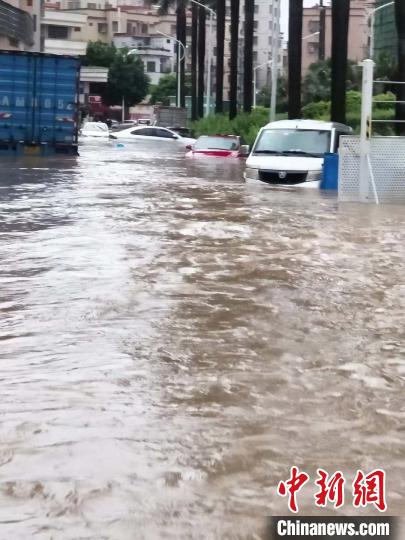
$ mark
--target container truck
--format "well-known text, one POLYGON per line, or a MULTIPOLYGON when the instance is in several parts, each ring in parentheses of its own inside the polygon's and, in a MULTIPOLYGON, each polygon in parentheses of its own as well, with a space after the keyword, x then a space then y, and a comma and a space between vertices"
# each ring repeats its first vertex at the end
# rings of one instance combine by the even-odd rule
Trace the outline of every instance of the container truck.
POLYGON ((187 127, 187 110, 184 108, 165 106, 155 106, 154 113, 155 123, 157 126, 168 127, 187 127))
POLYGON ((78 58, 67 56, 25 52, 0 51, 0 156, 5 154, 18 155, 28 154, 39 155, 48 155, 56 153, 77 155, 78 119, 78 102, 80 70, 80 62, 78 58))

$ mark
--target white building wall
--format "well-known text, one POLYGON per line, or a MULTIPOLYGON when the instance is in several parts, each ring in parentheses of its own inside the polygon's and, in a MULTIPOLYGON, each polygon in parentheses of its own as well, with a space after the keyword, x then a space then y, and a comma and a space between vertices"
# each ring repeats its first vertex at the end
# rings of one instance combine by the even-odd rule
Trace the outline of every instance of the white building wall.
POLYGON ((44 39, 44 53, 60 54, 76 56, 85 54, 87 46, 87 41, 75 38, 76 29, 84 28, 87 24, 87 15, 60 11, 56 10, 46 10, 42 22, 42 31, 44 39), (60 30, 60 34, 55 32, 58 27, 60 30))
MULTIPOLYGON (((272 60, 272 39, 273 17, 278 16, 277 10, 274 9, 274 0, 255 0, 254 31, 254 66, 258 66, 272 60)), ((244 0, 240 0, 240 20, 239 33, 240 37, 239 58, 239 79, 240 93, 242 92, 243 80, 243 61, 244 39, 244 0)), ((260 89, 270 84, 270 65, 261 68, 257 70, 257 88, 260 89)), ((282 68, 282 36, 280 42, 278 64, 281 71, 282 68)), ((227 0, 227 15, 230 16, 230 8, 231 0, 227 0)))

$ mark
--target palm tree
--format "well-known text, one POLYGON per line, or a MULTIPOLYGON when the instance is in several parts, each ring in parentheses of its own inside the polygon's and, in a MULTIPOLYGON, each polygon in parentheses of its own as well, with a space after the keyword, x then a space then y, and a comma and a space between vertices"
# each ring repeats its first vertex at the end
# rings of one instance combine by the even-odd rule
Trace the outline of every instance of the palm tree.
POLYGON ((198 9, 198 91, 197 110, 199 118, 204 116, 204 85, 205 63, 206 35, 206 12, 205 8, 200 6, 198 9))
MULTIPOLYGON (((176 39, 179 40, 186 48, 186 26, 187 22, 186 13, 186 8, 187 0, 159 0, 158 6, 159 6, 159 14, 166 14, 172 6, 173 7, 176 3, 176 39)), ((180 106, 185 107, 185 56, 181 62, 180 71, 180 106)), ((182 53, 179 50, 179 55, 182 53)))
MULTIPOLYGON (((396 24, 398 36, 398 82, 405 82, 405 3, 401 0, 395 0, 395 6, 396 24)), ((398 103, 396 107, 396 119, 399 120, 405 121, 405 103, 398 103)), ((397 100, 404 102, 405 100, 405 84, 395 85, 398 87, 397 92, 397 100)), ((397 124, 397 133, 401 135, 405 135, 405 123, 397 124)))
POLYGON ((346 79, 348 60, 348 36, 350 13, 350 0, 332 0, 332 73, 331 96, 331 117, 332 121, 345 123, 346 119, 346 79))
POLYGON ((243 102, 244 112, 251 112, 252 104, 252 88, 253 66, 253 51, 254 17, 255 0, 245 0, 245 20, 244 43, 244 79, 243 102))
MULTIPOLYGON (((187 24, 186 11, 186 0, 177 0, 176 17, 176 36, 177 40, 183 44, 185 51, 186 41, 186 28, 187 24)), ((185 56, 184 54, 180 64, 180 106, 185 108, 185 56)), ((182 54, 180 50, 179 55, 182 54)))
POLYGON ((223 113, 223 90, 224 68, 224 52, 225 30, 225 26, 226 4, 225 0, 216 0, 217 18, 216 22, 217 26, 216 30, 216 47, 217 51, 216 58, 216 105, 215 109, 216 113, 223 113))
POLYGON ((230 80, 229 103, 229 115, 230 119, 234 118, 237 114, 237 100, 238 78, 238 50, 239 28, 239 7, 240 3, 239 0, 231 0, 231 42, 230 46, 231 50, 230 69, 230 80))
POLYGON ((197 101, 197 58, 198 36, 198 7, 196 4, 192 4, 192 16, 191 39, 191 63, 192 67, 191 74, 192 113, 192 120, 196 120, 198 118, 197 101))
POLYGON ((303 0, 289 0, 289 32, 288 55, 288 115, 290 119, 300 118, 301 114, 301 82, 302 60, 302 32, 303 10, 303 0))

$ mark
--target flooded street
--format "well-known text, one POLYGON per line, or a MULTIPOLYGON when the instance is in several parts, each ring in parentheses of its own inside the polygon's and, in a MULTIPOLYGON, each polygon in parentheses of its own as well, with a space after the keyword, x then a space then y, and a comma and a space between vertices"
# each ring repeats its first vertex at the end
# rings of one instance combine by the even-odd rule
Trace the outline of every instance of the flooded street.
MULTIPOLYGON (((314 477, 319 466, 332 473, 340 468, 352 482, 356 470, 386 469, 388 515, 405 515, 405 212, 403 206, 338 205, 336 198, 311 189, 276 190, 242 181, 242 164, 187 160, 165 148, 151 151, 136 145, 119 148, 105 144, 82 146, 80 158, 2 160, 0 187, 0 362, 1 369, 0 482, 0 540, 98 540, 254 538, 263 528, 265 515, 286 515, 287 501, 276 494, 276 486, 294 464, 314 477)), ((313 504, 313 485, 299 495, 300 512, 309 516, 321 513, 313 504)), ((340 513, 355 514, 349 497, 340 513)))

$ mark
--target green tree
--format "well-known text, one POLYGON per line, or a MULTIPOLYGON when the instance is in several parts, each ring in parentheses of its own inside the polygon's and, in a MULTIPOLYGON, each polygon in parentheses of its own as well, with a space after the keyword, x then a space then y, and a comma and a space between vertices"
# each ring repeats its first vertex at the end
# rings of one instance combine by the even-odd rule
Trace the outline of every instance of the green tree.
POLYGON ((121 104, 123 98, 128 106, 134 105, 142 100, 147 95, 149 87, 149 79, 144 72, 144 66, 142 61, 135 55, 127 55, 128 49, 121 49, 116 55, 109 69, 108 82, 104 96, 105 102, 111 105, 121 104))
POLYGON ((90 41, 87 45, 86 55, 84 56, 82 61, 83 65, 92 66, 96 66, 105 67, 109 68, 112 64, 117 54, 117 50, 114 44, 106 43, 99 41, 90 41))
MULTIPOLYGON (((151 88, 151 97, 150 102, 153 104, 160 102, 164 105, 170 105, 170 96, 176 96, 177 88, 177 82, 176 75, 172 74, 169 74, 161 77, 158 84, 151 88)), ((185 86, 186 95, 189 95, 191 88, 190 81, 190 77, 186 75, 185 86)))
MULTIPOLYGON (((331 96, 332 66, 331 58, 327 60, 316 62, 310 65, 307 73, 303 81, 303 98, 304 104, 325 100, 329 100, 331 96)), ((346 80, 346 87, 348 91, 361 89, 362 71, 354 61, 349 60, 347 65, 346 80)))
MULTIPOLYGON (((287 79, 284 77, 280 77, 278 81, 277 88, 277 111, 282 113, 287 112, 288 108, 287 85, 287 79)), ((257 96, 257 105, 264 107, 269 107, 271 98, 271 93, 269 87, 265 87, 260 90, 257 96)))

